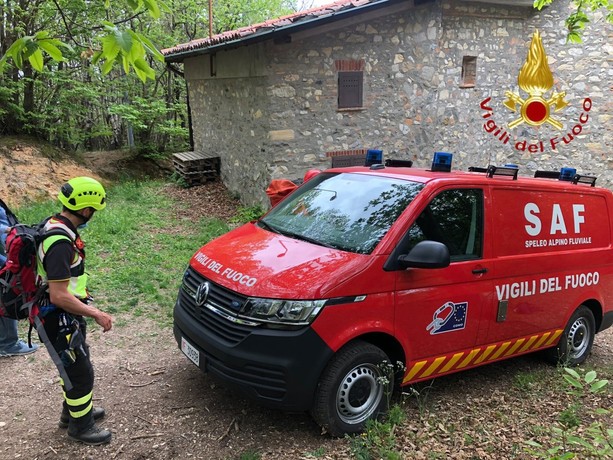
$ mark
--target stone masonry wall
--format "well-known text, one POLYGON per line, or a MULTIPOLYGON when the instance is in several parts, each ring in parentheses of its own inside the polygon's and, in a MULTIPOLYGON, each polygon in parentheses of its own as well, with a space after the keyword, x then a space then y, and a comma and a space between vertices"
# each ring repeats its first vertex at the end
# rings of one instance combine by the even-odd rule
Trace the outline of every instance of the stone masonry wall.
POLYGON ((565 44, 564 20, 569 12, 570 0, 560 1, 540 13, 524 7, 505 7, 451 0, 444 0, 378 17, 369 18, 319 32, 314 30, 293 36, 291 44, 264 43, 262 50, 264 64, 256 65, 248 60, 263 58, 256 53, 240 53, 246 68, 259 68, 255 75, 208 77, 189 71, 190 63, 186 63, 196 147, 220 152, 223 180, 246 204, 267 203, 265 190, 271 178, 300 178, 308 168, 330 168, 330 159, 325 152, 373 147, 384 151, 384 158, 412 159, 418 167, 429 167, 434 150, 454 153, 454 169, 510 163, 519 164, 520 174, 531 175, 535 169, 556 170, 564 166, 576 167, 579 172, 599 175, 597 185, 613 186, 613 159, 610 154, 613 138, 611 131, 613 27, 598 16, 587 28, 582 45, 565 44), (564 126, 560 131, 547 123, 536 128, 524 123, 511 130, 507 124, 518 117, 503 105, 506 90, 527 98, 516 83, 535 28, 540 30, 555 82, 552 91, 565 92, 568 106, 554 115, 564 126), (338 111, 336 60, 364 60, 364 109, 338 111), (461 88, 462 57, 477 56, 476 87, 461 88), (487 132, 483 126, 491 119, 501 131, 487 132))

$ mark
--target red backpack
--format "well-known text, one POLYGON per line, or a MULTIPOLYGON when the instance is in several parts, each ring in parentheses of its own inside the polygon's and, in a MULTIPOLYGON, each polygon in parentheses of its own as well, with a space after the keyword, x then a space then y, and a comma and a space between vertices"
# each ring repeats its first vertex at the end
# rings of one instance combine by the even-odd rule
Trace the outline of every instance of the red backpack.
POLYGON ((57 234, 67 236, 65 232, 58 229, 44 233, 44 227, 48 219, 36 225, 27 225, 19 224, 16 217, 0 199, 0 204, 6 212, 10 230, 7 236, 5 247, 7 259, 5 265, 0 268, 0 316, 16 319, 22 319, 29 318, 31 323, 38 314, 39 303, 43 297, 47 286, 38 286, 37 281, 37 248, 45 238, 57 234))

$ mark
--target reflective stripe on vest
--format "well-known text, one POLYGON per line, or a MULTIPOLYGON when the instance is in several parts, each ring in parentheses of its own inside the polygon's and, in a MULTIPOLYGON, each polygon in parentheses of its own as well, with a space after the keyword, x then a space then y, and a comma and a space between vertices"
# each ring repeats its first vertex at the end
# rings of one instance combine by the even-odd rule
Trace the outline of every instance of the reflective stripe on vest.
POLYGON ((59 240, 66 240, 72 243, 74 251, 74 255, 70 267, 70 275, 68 291, 77 297, 82 299, 87 297, 86 285, 87 281, 87 276, 84 271, 84 260, 80 252, 75 246, 74 240, 77 235, 64 224, 53 217, 47 223, 44 228, 45 232, 59 229, 65 232, 68 236, 60 235, 53 235, 45 239, 38 247, 38 262, 37 260, 38 274, 42 283, 48 283, 47 274, 44 268, 43 263, 44 258, 50 247, 59 240))

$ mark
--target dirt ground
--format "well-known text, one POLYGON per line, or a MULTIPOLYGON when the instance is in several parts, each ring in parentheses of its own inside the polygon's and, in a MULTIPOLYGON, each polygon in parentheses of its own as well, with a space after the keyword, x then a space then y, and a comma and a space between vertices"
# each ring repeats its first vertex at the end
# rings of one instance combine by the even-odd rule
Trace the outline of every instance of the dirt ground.
MULTIPOLYGON (((307 413, 289 414, 267 409, 244 399, 200 371, 180 352, 170 329, 164 329, 142 317, 136 323, 129 318, 116 317, 114 329, 104 335, 97 326, 87 332, 96 374, 94 404, 105 407, 107 415, 100 424, 114 432, 110 445, 91 447, 71 442, 57 425, 62 399, 56 370, 44 349, 26 357, 0 358, 0 459, 234 459, 257 459, 247 453, 258 453, 262 459, 352 459, 348 440, 324 436, 307 413)), ((542 373, 548 367, 532 355, 464 372, 429 383, 427 396, 408 404, 408 419, 397 431, 397 447, 403 450, 403 459, 440 458, 479 458, 484 459, 531 458, 517 446, 540 426, 552 424, 566 404, 537 382, 522 387, 516 384, 523 376, 542 373), (539 395, 543 402, 534 404, 539 395)), ((218 183, 185 190, 170 186, 176 199, 193 203, 194 213, 212 213, 227 219, 232 213, 232 203, 218 183), (207 210, 206 205, 220 200, 203 198, 222 198, 226 205, 207 210)), ((613 331, 609 330, 596 338, 590 365, 610 368, 613 361, 613 331)), ((613 406, 613 396, 610 391, 591 405, 605 407, 613 406)), ((40 182, 31 172, 24 188, 40 182)), ((57 191, 57 183, 48 188, 57 191)), ((0 188, 0 198, 6 192, 0 188)))

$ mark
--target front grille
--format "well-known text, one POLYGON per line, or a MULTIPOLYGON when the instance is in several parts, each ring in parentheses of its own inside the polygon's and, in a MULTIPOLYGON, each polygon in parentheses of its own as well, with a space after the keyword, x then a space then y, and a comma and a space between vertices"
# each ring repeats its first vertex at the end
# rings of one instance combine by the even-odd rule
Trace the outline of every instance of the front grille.
POLYGON ((210 334, 230 345, 237 344, 253 331, 254 326, 238 323, 230 320, 236 318, 237 313, 246 301, 246 297, 229 290, 205 278, 190 267, 185 273, 179 295, 179 305, 200 325, 210 334), (195 298, 198 287, 205 282, 209 282, 209 292, 205 304, 201 307, 197 305, 195 298))

